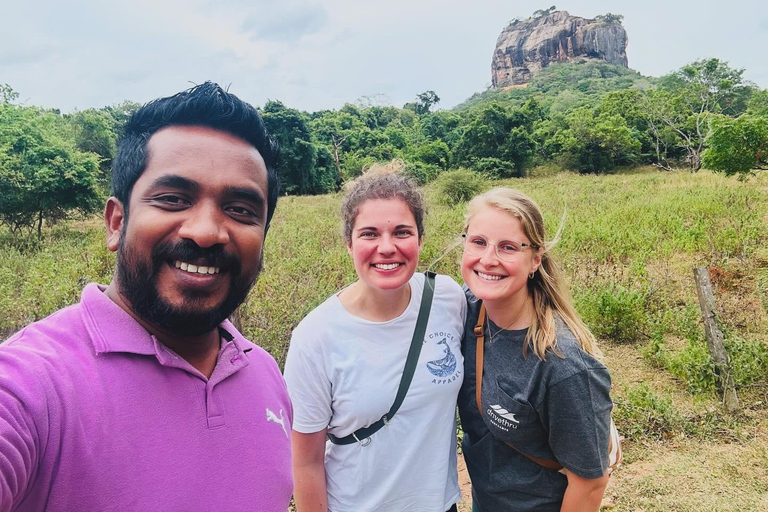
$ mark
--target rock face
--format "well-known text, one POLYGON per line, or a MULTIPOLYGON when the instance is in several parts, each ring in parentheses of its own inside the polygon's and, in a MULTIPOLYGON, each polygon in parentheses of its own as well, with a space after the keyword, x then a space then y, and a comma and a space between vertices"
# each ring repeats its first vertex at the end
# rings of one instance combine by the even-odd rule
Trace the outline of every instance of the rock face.
POLYGON ((497 40, 492 63, 492 86, 498 88, 527 84, 543 68, 554 62, 601 61, 628 67, 626 52, 627 40, 626 32, 620 23, 571 16, 565 11, 555 11, 548 15, 533 19, 513 22, 504 29, 497 40))

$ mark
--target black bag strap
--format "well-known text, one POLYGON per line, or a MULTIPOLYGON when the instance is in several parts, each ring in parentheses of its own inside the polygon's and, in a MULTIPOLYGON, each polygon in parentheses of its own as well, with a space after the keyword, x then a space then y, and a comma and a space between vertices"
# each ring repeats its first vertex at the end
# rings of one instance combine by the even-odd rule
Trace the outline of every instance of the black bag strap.
POLYGON ((364 446, 370 443, 370 437, 388 423, 393 418, 400 407, 407 393, 416 368, 423 343, 431 308, 435 285, 435 273, 426 270, 424 288, 418 316, 413 336, 398 390, 395 400, 389 411, 380 419, 369 426, 362 428, 347 436, 340 438, 329 433, 327 435, 332 444, 345 445, 357 442, 364 446))

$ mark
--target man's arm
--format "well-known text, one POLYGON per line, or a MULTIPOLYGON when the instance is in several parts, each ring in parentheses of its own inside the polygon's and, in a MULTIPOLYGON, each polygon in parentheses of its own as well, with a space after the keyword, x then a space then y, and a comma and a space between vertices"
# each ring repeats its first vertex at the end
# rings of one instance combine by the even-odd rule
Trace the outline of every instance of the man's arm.
POLYGON ((326 477, 324 463, 325 446, 327 429, 315 433, 307 434, 300 433, 294 430, 292 432, 292 443, 294 479, 294 498, 298 512, 327 512, 327 500, 326 477))
POLYGON ((13 362, 5 360, 4 354, 0 353, 0 512, 11 511, 25 494, 31 477, 33 468, 37 462, 35 438, 36 434, 34 425, 28 410, 18 392, 24 392, 19 388, 19 382, 14 377, 15 372, 13 362))
POLYGON ((591 479, 580 477, 565 468, 565 473, 568 479, 568 483, 561 508, 561 512, 596 512, 600 510, 602 498, 609 479, 609 474, 606 472, 602 477, 591 479))

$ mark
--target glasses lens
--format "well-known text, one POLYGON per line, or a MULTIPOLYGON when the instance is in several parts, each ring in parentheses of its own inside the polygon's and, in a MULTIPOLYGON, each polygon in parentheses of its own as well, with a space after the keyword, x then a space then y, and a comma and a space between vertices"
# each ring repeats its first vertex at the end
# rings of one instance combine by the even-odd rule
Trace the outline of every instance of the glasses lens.
POLYGON ((473 255, 482 255, 486 251, 488 243, 486 239, 480 236, 465 235, 465 251, 473 255))
POLYGON ((507 260, 512 259, 521 253, 523 249, 523 245, 519 242, 515 241, 502 241, 497 246, 497 252, 500 258, 507 260))

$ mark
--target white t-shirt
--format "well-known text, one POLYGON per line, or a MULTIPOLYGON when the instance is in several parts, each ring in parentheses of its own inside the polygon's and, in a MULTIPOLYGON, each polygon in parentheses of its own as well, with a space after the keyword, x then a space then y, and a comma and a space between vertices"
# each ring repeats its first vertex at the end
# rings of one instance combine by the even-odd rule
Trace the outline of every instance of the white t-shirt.
MULTIPOLYGON (((329 512, 443 512, 460 499, 456 466, 455 410, 457 395, 463 379, 463 359, 460 349, 466 306, 463 290, 450 277, 437 275, 433 302, 419 361, 406 397, 393 419, 372 436, 367 447, 356 443, 345 445, 326 444, 325 463, 329 512)), ((417 273, 410 279, 411 299, 405 311, 397 318, 384 322, 373 322, 352 315, 344 308, 335 294, 310 313, 294 330, 285 366, 285 378, 294 408, 294 431, 313 434, 327 427, 329 432, 341 438, 380 419, 390 408, 396 396, 419 311, 425 276, 417 273)))

